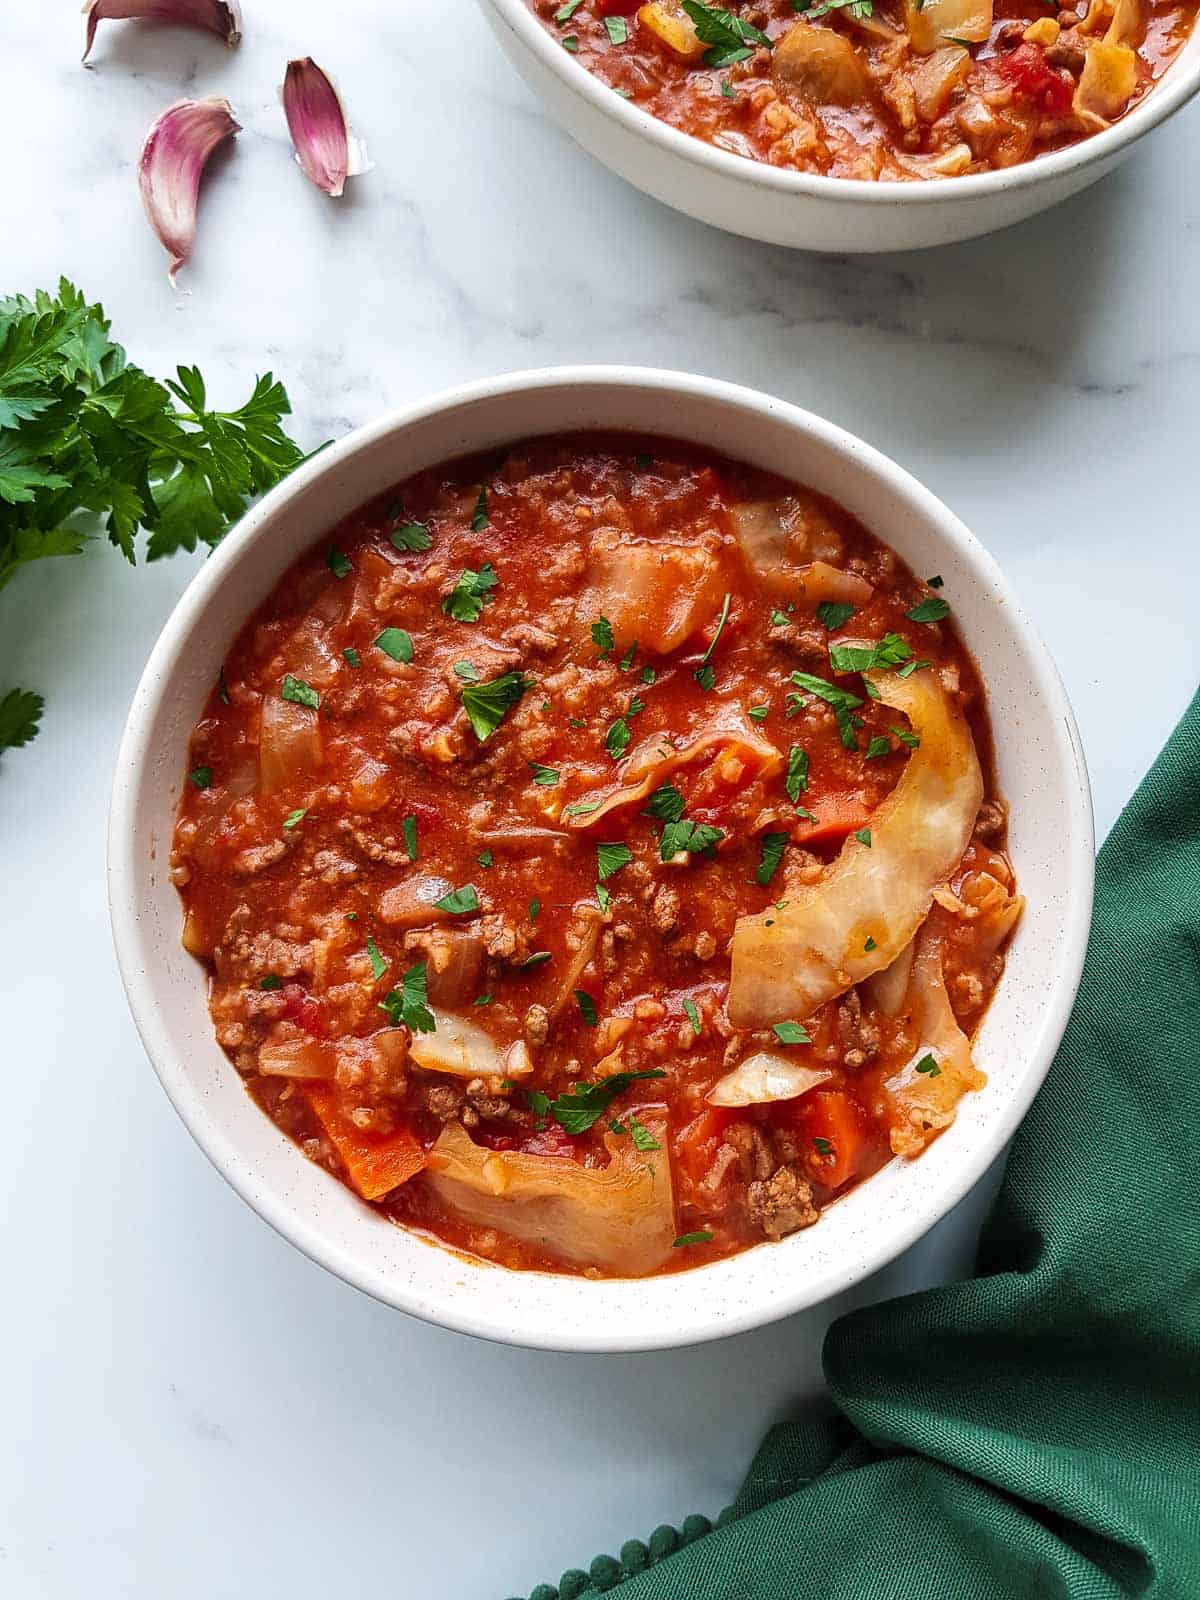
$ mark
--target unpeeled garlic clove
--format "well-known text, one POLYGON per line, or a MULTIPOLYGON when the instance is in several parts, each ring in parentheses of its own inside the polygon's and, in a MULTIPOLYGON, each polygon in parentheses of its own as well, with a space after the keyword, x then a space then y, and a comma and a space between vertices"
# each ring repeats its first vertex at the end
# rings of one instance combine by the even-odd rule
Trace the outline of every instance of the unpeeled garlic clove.
POLYGON ((168 277, 174 285, 179 268, 188 260, 195 237, 198 196, 203 171, 211 154, 225 139, 242 131, 227 100, 217 97, 199 101, 181 101, 166 109, 152 126, 143 145, 139 163, 139 182, 147 217, 170 258, 168 277))
POLYGON ((85 62, 93 46, 99 21, 152 18, 182 23, 203 28, 216 34, 231 48, 237 45, 242 35, 242 18, 239 0, 85 0, 83 10, 86 20, 85 50, 82 58, 85 62))
POLYGON ((363 145, 349 130, 340 98, 330 78, 309 56, 289 62, 281 93, 286 119, 299 164, 314 184, 325 193, 337 197, 343 193, 345 179, 368 170, 370 165, 363 145))

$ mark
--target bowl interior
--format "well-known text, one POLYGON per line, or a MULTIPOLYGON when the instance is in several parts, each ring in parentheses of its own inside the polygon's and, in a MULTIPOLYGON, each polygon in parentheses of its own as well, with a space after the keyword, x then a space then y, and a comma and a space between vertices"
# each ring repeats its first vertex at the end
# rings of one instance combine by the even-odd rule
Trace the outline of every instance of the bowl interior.
POLYGON ((822 1300, 875 1270, 913 1242, 966 1192, 1009 1138, 1046 1071, 1075 995, 1090 915, 1092 868, 1091 812, 1085 769, 1070 709, 1055 669, 987 553, 934 497, 870 447, 807 413, 743 389, 674 374, 593 368, 519 375, 472 386, 364 428, 301 469, 250 513, 194 580, 163 631, 135 697, 117 767, 110 835, 110 894, 118 955, 138 1028, 165 1087, 201 1147, 250 1204, 292 1242, 357 1286, 391 1304, 449 1327, 525 1345, 578 1349, 634 1349, 685 1344, 745 1329, 822 1300), (955 1126, 915 1163, 894 1162, 828 1210, 815 1228, 686 1274, 627 1283, 514 1272, 462 1258, 382 1220, 298 1151, 253 1104, 212 1035, 202 971, 180 945, 181 904, 165 870, 189 732, 234 635, 294 558, 347 513, 400 479, 445 458, 539 434, 593 428, 639 430, 681 437, 811 486, 839 501, 922 575, 938 572, 989 691, 1001 790, 1012 803, 1011 850, 1028 906, 977 1046, 989 1087, 965 1100, 955 1126))

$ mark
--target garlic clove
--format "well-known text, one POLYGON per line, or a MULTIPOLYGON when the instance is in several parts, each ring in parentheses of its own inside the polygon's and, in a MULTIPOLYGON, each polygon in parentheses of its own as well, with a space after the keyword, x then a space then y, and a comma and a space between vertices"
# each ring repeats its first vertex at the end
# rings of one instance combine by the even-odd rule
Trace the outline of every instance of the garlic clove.
POLYGON ((103 20, 118 20, 152 18, 182 23, 206 29, 218 35, 231 49, 238 44, 242 35, 242 18, 239 0, 85 0, 82 10, 86 19, 85 48, 82 59, 86 61, 94 43, 98 23, 103 20))
POLYGON ((340 98, 331 78, 309 57, 289 62, 281 93, 286 119, 298 162, 313 183, 330 196, 337 197, 343 193, 345 179, 370 169, 364 146, 349 130, 340 98))
POLYGON ((166 109, 152 126, 143 145, 139 162, 139 183, 147 217, 170 258, 168 277, 174 285, 179 268, 188 260, 195 237, 198 196, 203 171, 211 154, 225 139, 242 131, 227 100, 217 97, 199 101, 181 101, 166 109))

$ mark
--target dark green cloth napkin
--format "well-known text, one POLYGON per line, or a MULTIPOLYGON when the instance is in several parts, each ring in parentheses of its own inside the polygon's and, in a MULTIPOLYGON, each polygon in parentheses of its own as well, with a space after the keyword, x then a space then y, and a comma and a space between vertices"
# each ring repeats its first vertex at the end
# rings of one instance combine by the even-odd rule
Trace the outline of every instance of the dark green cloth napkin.
POLYGON ((572 1600, 619 1588, 620 1600, 1002 1600, 1013 1598, 1200 1600, 1200 832, 1200 698, 1196 699, 1099 855, 1095 918, 1079 1001, 1049 1078, 1015 1140, 1003 1188, 984 1230, 974 1279, 864 1309, 831 1325, 824 1349, 825 1372, 840 1416, 779 1425, 765 1438, 736 1502, 713 1529, 703 1517, 658 1532, 534 1590, 530 1600, 572 1600))

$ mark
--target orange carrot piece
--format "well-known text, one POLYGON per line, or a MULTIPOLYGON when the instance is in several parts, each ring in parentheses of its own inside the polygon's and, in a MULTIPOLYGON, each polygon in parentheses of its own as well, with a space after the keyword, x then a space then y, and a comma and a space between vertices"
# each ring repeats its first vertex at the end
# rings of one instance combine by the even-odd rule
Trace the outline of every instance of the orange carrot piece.
POLYGON ((348 1178, 361 1197, 367 1200, 379 1199, 420 1172, 426 1166, 426 1155, 419 1143, 406 1128, 381 1136, 360 1129, 343 1113, 336 1089, 311 1087, 306 1091, 312 1108, 343 1162, 348 1178))
POLYGON ((839 1090, 819 1090, 805 1097, 800 1118, 802 1134, 807 1143, 805 1158, 815 1180, 824 1187, 832 1190, 840 1187, 856 1175, 866 1152, 862 1114, 853 1097, 839 1090))

